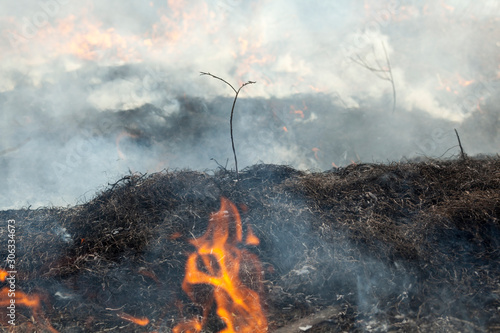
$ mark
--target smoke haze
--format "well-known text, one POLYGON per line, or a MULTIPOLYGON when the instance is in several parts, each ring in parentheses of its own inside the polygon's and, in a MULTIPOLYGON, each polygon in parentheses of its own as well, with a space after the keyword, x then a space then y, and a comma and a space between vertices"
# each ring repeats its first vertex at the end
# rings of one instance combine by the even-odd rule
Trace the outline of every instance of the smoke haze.
POLYGON ((454 128, 458 130, 467 154, 497 154, 500 147, 498 101, 500 70, 500 5, 495 1, 318 1, 312 2, 255 0, 121 2, 117 1, 24 0, 0 4, 0 162, 1 178, 0 209, 48 205, 71 205, 93 196, 96 191, 129 172, 155 172, 165 168, 216 169, 218 163, 234 169, 229 132, 229 115, 234 94, 226 84, 207 76, 199 76, 199 71, 206 71, 225 79, 236 87, 249 80, 258 82, 242 89, 235 111, 235 141, 240 169, 255 163, 285 163, 301 169, 323 170, 352 163, 402 161, 420 156, 447 157, 459 154, 454 128))

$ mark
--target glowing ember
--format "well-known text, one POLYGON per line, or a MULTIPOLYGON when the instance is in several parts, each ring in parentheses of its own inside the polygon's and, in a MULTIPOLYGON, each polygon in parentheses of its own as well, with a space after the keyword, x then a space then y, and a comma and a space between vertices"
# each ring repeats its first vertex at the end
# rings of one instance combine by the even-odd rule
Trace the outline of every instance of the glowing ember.
POLYGON ((125 313, 121 312, 122 313, 118 313, 117 316, 125 320, 127 320, 141 326, 145 326, 149 324, 149 319, 147 318, 137 318, 125 313))
POLYGON ((258 293, 245 285, 240 278, 240 268, 251 263, 256 280, 260 282, 261 267, 256 256, 244 249, 239 248, 238 244, 259 245, 259 240, 248 227, 247 238, 243 241, 241 220, 237 208, 228 199, 222 198, 220 211, 212 214, 206 234, 189 242, 196 247, 196 252, 192 253, 187 260, 186 273, 183 283, 183 289, 194 302, 196 296, 191 287, 200 284, 207 284, 213 286, 213 293, 203 305, 204 315, 202 320, 194 319, 176 326, 172 332, 177 333, 187 332, 192 333, 201 331, 207 319, 213 300, 217 303, 217 313, 227 327, 219 333, 247 332, 251 333, 267 332, 267 320, 261 307, 258 293))
POLYGON ((255 246, 259 245, 260 241, 259 240, 254 234, 250 226, 248 226, 247 231, 247 235, 245 243, 248 245, 255 245, 255 246))
POLYGON ((318 153, 319 150, 320 152, 320 149, 315 147, 313 148, 312 149, 313 153, 314 152, 315 159, 318 160, 319 160, 318 153))
POLYGON ((294 114, 303 119, 305 117, 304 114, 304 110, 305 112, 308 108, 304 101, 303 102, 303 109, 296 109, 294 105, 291 105, 290 108, 291 111, 289 112, 292 114, 294 114))

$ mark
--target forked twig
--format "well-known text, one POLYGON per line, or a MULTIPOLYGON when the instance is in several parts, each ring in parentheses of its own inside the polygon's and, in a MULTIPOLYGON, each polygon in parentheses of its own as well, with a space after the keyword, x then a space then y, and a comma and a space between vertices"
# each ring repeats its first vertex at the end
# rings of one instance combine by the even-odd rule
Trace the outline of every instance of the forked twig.
POLYGON ((233 125, 232 127, 234 110, 237 98, 240 91, 243 87, 249 84, 253 84, 257 82, 253 81, 249 81, 241 85, 237 91, 230 83, 229 83, 225 80, 208 72, 200 72, 200 75, 208 75, 216 79, 220 80, 230 86, 235 93, 235 97, 233 103, 231 111, 230 120, 230 133, 232 145, 233 155, 234 155, 235 165, 236 178, 238 181, 239 177, 238 170, 237 157, 236 155, 233 135, 233 125))
MULTIPOLYGON (((392 69, 390 61, 386 50, 385 45, 382 41, 382 45, 385 56, 386 64, 387 68, 385 68, 381 65, 377 59, 375 59, 376 65, 377 63, 378 68, 372 67, 358 54, 356 58, 352 57, 351 56, 351 60, 363 67, 369 70, 373 73, 378 77, 383 80, 389 81, 391 83, 393 92, 393 112, 395 111, 396 103, 396 91, 392 69)), ((372 47, 373 54, 375 54, 374 48, 372 47)))

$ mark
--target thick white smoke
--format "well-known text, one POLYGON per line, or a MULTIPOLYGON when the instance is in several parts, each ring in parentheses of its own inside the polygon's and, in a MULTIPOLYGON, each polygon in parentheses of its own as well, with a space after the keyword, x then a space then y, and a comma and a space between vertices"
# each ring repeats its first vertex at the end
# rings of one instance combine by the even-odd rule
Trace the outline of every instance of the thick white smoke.
POLYGON ((423 155, 434 157, 457 154, 453 127, 459 128, 467 153, 497 153, 500 146, 495 96, 499 87, 499 4, 495 1, 335 1, 243 1, 239 0, 122 2, 118 1, 25 0, 0 4, 0 169, 2 173, 0 209, 28 206, 75 204, 128 171, 150 172, 168 168, 215 169, 216 165, 212 158, 233 168, 228 123, 232 91, 220 81, 199 76, 199 71, 208 71, 227 80, 236 86, 251 79, 258 82, 243 89, 235 116, 236 139, 240 157, 240 168, 260 161, 267 163, 288 163, 299 168, 325 169, 354 162, 388 162, 423 155))

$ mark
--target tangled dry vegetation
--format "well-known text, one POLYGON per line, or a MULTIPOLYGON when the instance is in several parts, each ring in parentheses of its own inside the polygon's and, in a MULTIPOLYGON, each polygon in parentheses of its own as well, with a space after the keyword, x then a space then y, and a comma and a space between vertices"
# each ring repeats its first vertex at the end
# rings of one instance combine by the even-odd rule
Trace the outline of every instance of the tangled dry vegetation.
MULTIPOLYGON (((240 172, 240 182, 233 181, 233 173, 222 169, 211 175, 202 172, 178 171, 126 176, 87 203, 66 209, 54 208, 0 212, 1 220, 14 219, 19 222, 17 231, 19 290, 42 295, 43 305, 37 322, 33 324, 29 309, 19 309, 17 331, 45 330, 47 320, 60 332, 110 331, 131 332, 168 332, 178 321, 201 314, 201 309, 190 301, 181 289, 186 259, 192 247, 187 241, 204 233, 210 213, 219 210, 220 197, 227 197, 240 208, 244 224, 251 224, 261 244, 251 249, 262 262, 264 282, 263 301, 271 332, 292 332, 299 327, 310 332, 493 332, 500 331, 500 158, 492 157, 446 161, 429 160, 417 163, 361 164, 321 173, 308 173, 277 165, 255 165, 240 172), (149 319, 149 324, 143 327, 126 320, 124 314, 149 319)), ((222 329, 222 324, 213 311, 206 330, 212 332, 222 329)), ((1 256, 7 256, 3 246, 1 256)))

